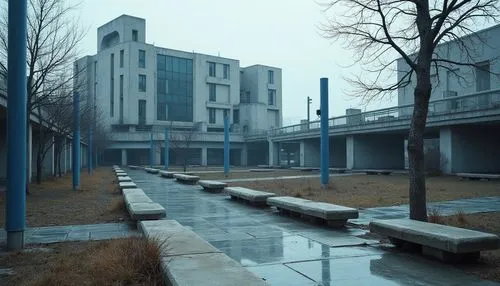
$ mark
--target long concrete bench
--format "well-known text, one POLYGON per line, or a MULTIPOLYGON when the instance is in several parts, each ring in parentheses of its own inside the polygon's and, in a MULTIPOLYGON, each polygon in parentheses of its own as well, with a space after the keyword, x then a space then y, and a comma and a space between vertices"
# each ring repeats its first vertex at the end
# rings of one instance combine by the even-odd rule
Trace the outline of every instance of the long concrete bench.
POLYGON ((133 170, 139 169, 139 166, 131 165, 130 165, 127 167, 133 170))
POLYGON ((272 197, 267 200, 268 205, 276 206, 280 212, 296 214, 315 221, 319 220, 325 222, 330 226, 335 227, 339 227, 344 226, 348 219, 354 219, 358 218, 358 210, 353 208, 336 205, 328 203, 311 201, 306 199, 291 197, 272 197))
POLYGON ((182 183, 191 184, 195 184, 199 181, 199 177, 197 176, 190 175, 184 174, 174 174, 174 178, 178 181, 182 183))
POLYGON ((164 208, 159 204, 154 202, 144 193, 142 189, 123 189, 123 194, 127 209, 130 215, 133 220, 153 220, 160 219, 166 217, 166 212, 164 208))
POLYGON ((421 246, 422 253, 445 261, 449 261, 465 259, 475 259, 479 257, 480 251, 487 250, 491 250, 500 248, 500 240, 497 235, 471 230, 437 224, 405 219, 393 219, 389 220, 382 220, 372 221, 369 225, 370 231, 388 237, 393 244, 400 246, 409 243, 414 245, 421 246))
POLYGON ((150 168, 146 168, 144 169, 147 173, 154 174, 158 174, 160 170, 158 169, 150 168))
POLYGON ((227 187, 224 191, 231 196, 232 199, 240 199, 255 205, 267 205, 267 199, 276 195, 274 193, 258 191, 242 187, 227 187))
POLYGON ((486 180, 500 180, 500 174, 490 174, 472 173, 457 173, 456 176, 458 176, 464 179, 477 180, 483 179, 486 180))
POLYGON ((137 188, 136 184, 133 182, 119 182, 119 187, 122 192, 125 189, 133 189, 137 188))
POLYGON ((174 178, 174 174, 176 174, 175 172, 167 171, 160 171, 159 173, 161 177, 168 178, 174 178))
POLYGON ((221 182, 210 180, 201 180, 198 182, 200 186, 202 186, 205 191, 212 192, 221 192, 226 186, 227 188, 227 184, 223 182, 221 182))
POLYGON ((120 176, 117 178, 118 182, 132 182, 132 179, 128 176, 120 176))
POLYGON ((161 243, 161 260, 162 270, 168 285, 193 285, 216 286, 233 286, 268 285, 265 281, 251 272, 210 244, 204 240, 192 231, 184 227, 174 220, 159 220, 155 221, 140 221, 139 228, 146 237, 154 239, 161 243))
POLYGON ((253 172, 273 172, 276 170, 272 169, 263 168, 260 168, 256 169, 251 169, 248 171, 253 172))

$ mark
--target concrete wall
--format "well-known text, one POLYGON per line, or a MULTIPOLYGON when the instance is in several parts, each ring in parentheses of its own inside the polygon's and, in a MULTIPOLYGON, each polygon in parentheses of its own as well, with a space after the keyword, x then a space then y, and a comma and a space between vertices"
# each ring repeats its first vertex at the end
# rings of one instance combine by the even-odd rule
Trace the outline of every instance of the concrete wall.
POLYGON ((346 168, 346 162, 347 158, 346 153, 346 138, 344 137, 330 137, 329 144, 329 153, 330 157, 329 162, 329 167, 332 168, 346 168))
MULTIPOLYGON (((440 58, 447 59, 458 62, 481 63, 479 62, 490 61, 490 71, 497 73, 500 71, 500 63, 497 58, 500 51, 500 24, 496 26, 480 31, 475 35, 471 36, 463 37, 463 42, 467 48, 472 59, 469 60, 467 55, 463 49, 454 41, 439 45, 436 50, 440 58)), ((431 79, 433 86, 431 100, 441 99, 444 98, 443 92, 449 95, 457 94, 457 96, 469 94, 477 92, 475 68, 471 68, 466 66, 451 66, 450 68, 453 72, 446 68, 442 67, 436 70, 433 66, 431 73, 431 79)), ((413 91, 417 80, 413 76, 411 84, 398 90, 398 105, 414 104, 413 91)), ((410 68, 401 57, 397 62, 398 72, 398 81, 402 78, 410 68)), ((490 78, 490 89, 496 89, 500 88, 500 78, 491 73, 490 78)))
POLYGON ((404 135, 371 134, 369 135, 361 135, 347 136, 346 141, 346 164, 348 169, 404 169, 404 135))
POLYGON ((321 162, 320 151, 320 140, 318 139, 308 139, 300 142, 300 166, 307 167, 319 167, 321 162))
POLYGON ((441 129, 440 134, 440 150, 442 157, 442 171, 446 173, 471 172, 472 173, 500 173, 500 161, 497 159, 500 158, 500 137, 492 135, 500 133, 500 128, 487 126, 456 126, 441 129))

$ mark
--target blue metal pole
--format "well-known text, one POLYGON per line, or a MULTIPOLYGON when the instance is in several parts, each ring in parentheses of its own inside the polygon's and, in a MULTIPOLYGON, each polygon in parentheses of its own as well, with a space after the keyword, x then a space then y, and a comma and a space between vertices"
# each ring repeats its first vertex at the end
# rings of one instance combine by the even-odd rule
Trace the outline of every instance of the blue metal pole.
POLYGON ((230 158, 229 159, 230 154, 230 150, 229 133, 229 116, 226 116, 224 119, 224 172, 225 176, 227 176, 229 172, 229 168, 230 158))
POLYGON ((165 144, 164 151, 164 169, 167 170, 168 170, 169 164, 169 141, 168 128, 165 128, 165 139, 164 146, 165 144))
POLYGON ((327 186, 329 182, 329 151, 328 122, 329 118, 328 105, 328 78, 320 78, 320 97, 321 127, 321 186, 327 186))
POLYGON ((153 151, 153 132, 151 132, 150 137, 150 149, 149 156, 150 166, 152 169, 153 165, 153 154, 154 156, 153 151))
POLYGON ((27 97, 26 70, 27 28, 26 22, 27 4, 27 0, 9 0, 8 5, 8 98, 7 125, 7 174, 6 213, 7 250, 18 250, 24 248, 24 237, 26 205, 26 173, 27 164, 26 160, 27 140, 27 97))
POLYGON ((89 128, 88 135, 88 139, 87 158, 87 164, 88 174, 90 175, 92 171, 92 163, 93 159, 92 152, 92 139, 93 133, 92 126, 92 122, 91 122, 89 128))
POLYGON ((80 184, 80 174, 81 156, 80 152, 81 148, 80 135, 80 99, 79 92, 75 91, 73 99, 74 117, 74 125, 72 147, 72 153, 73 159, 72 159, 73 189, 78 191, 80 184))

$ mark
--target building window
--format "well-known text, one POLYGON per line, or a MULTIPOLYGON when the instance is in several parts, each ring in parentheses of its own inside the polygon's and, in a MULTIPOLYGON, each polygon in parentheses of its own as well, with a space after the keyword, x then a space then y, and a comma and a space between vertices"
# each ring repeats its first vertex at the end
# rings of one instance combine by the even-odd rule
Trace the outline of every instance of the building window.
POLYGON ((124 50, 120 50, 120 60, 119 58, 120 62, 120 68, 123 68, 124 66, 124 50))
POLYGON ((122 75, 120 75, 120 85, 119 89, 120 97, 119 116, 120 122, 122 125, 123 121, 123 102, 124 80, 124 76, 122 75))
POLYGON ((110 117, 114 117, 114 55, 113 52, 110 56, 110 117))
POLYGON ((229 79, 230 70, 229 68, 229 64, 224 64, 223 67, 223 78, 225 79, 229 79))
POLYGON ((157 86, 156 102, 157 114, 156 116, 157 120, 187 122, 193 122, 193 63, 192 59, 182 58, 157 54, 156 86, 157 86))
POLYGON ((209 86, 209 101, 214 102, 216 102, 216 85, 214 84, 208 84, 209 86))
POLYGON ((140 92, 145 92, 146 90, 146 75, 140 74, 139 77, 138 88, 140 92))
POLYGON ((138 31, 136 30, 132 30, 132 40, 137 42, 138 40, 138 31))
POLYGON ((216 66, 215 62, 209 62, 209 76, 214 77, 216 77, 216 66))
POLYGON ((216 109, 214 108, 209 108, 209 123, 211 124, 215 124, 216 122, 216 109))
POLYGON ((138 103, 138 125, 140 125, 142 126, 146 124, 146 100, 139 100, 138 103))
POLYGON ((276 104, 275 99, 276 101, 276 90, 270 89, 268 91, 268 105, 274 106, 276 104))
POLYGON ((270 84, 274 84, 274 71, 270 70, 268 72, 268 83, 270 84))
POLYGON ((480 91, 489 90, 490 88, 490 64, 491 63, 487 62, 476 63, 476 91, 480 91))
POLYGON ((233 110, 233 123, 235 124, 239 124, 239 110, 233 110))
POLYGON ((145 68, 146 66, 146 54, 145 50, 139 50, 139 62, 138 64, 139 68, 145 68))

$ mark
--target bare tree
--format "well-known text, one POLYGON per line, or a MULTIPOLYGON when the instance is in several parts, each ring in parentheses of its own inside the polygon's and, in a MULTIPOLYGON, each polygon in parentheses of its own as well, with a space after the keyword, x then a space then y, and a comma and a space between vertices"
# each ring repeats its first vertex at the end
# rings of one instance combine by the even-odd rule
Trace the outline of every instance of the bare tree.
POLYGON ((453 71, 455 66, 465 66, 477 69, 476 64, 472 61, 474 45, 462 39, 464 35, 474 33, 471 29, 481 21, 494 21, 499 12, 496 0, 378 0, 371 1, 355 0, 336 0, 328 3, 324 12, 335 11, 339 16, 330 17, 322 28, 325 38, 342 41, 345 47, 356 52, 355 63, 360 63, 365 72, 374 73, 375 78, 369 81, 364 74, 349 79, 354 87, 354 94, 362 97, 366 100, 376 99, 410 85, 414 81, 414 105, 408 140, 409 174, 410 219, 427 221, 423 139, 432 87, 431 80, 431 69, 453 71), (451 60, 441 56, 437 45, 447 41, 455 41, 464 55, 458 60, 451 60), (396 83, 388 84, 386 75, 394 71, 393 67, 396 63, 396 55, 402 58, 409 68, 404 71, 398 70, 402 74, 396 83))
MULTIPOLYGON (((192 143, 196 139, 197 131, 196 126, 189 127, 184 130, 174 130, 172 122, 171 125, 169 135, 169 148, 174 152, 175 156, 181 160, 183 167, 183 171, 186 172, 189 161, 191 157, 189 149, 192 143)), ((169 152, 166 149, 165 152, 169 152)))
MULTIPOLYGON (((27 81, 27 110, 28 114, 36 113, 39 119, 40 128, 38 134, 38 153, 43 152, 46 146, 47 137, 45 133, 53 133, 52 129, 43 127, 43 123, 52 120, 43 117, 46 113, 44 109, 48 106, 57 104, 57 101, 65 101, 66 97, 71 97, 72 93, 60 93, 60 89, 64 89, 67 85, 72 83, 73 79, 72 68, 73 62, 78 54, 78 46, 85 35, 72 13, 76 6, 68 5, 65 0, 30 0, 28 6, 28 14, 27 21, 28 33, 27 44, 28 48, 27 65, 28 70, 27 81)), ((8 32, 7 13, 8 6, 5 0, 1 7, 2 11, 0 22, 0 69, 7 75, 6 65, 8 44, 7 39, 8 32)), ((39 159, 45 156, 37 153, 37 168, 42 165, 39 159)), ((37 181, 39 184, 41 171, 37 169, 37 181)))

